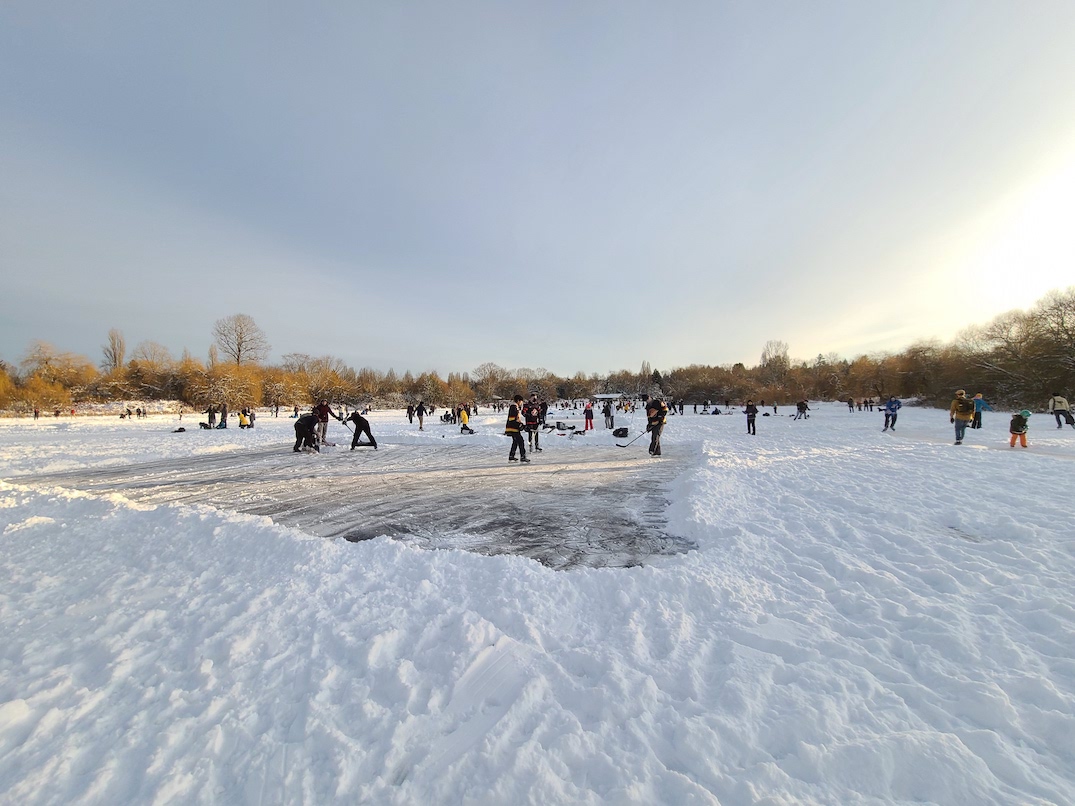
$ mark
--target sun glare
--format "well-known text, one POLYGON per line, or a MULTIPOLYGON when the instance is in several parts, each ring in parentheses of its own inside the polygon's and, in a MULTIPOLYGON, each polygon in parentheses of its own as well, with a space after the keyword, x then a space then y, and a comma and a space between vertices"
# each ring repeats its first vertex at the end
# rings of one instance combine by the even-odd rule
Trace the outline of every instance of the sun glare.
POLYGON ((963 267, 966 284, 963 301, 967 306, 984 311, 983 321, 1005 310, 1028 307, 1051 289, 1066 287, 1075 282, 1075 156, 1070 154, 1059 168, 1021 188, 1004 199, 991 211, 986 228, 980 229, 978 242, 968 255, 963 267))

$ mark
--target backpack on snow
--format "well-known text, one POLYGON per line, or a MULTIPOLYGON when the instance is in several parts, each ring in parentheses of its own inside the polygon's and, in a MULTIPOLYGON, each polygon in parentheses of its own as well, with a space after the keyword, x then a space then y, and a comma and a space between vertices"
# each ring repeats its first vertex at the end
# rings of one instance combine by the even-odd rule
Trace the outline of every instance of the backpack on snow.
POLYGON ((627 427, 615 428, 612 433, 614 437, 619 438, 624 438, 628 436, 629 431, 627 427))

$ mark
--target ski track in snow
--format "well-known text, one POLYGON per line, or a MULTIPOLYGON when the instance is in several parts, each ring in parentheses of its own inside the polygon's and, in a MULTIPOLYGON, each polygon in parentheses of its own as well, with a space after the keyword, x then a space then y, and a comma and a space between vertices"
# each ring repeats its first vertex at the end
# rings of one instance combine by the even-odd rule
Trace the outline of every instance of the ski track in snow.
POLYGON ((293 456, 283 443, 289 422, 269 423, 257 434, 170 435, 158 423, 73 423, 66 429, 0 424, 0 546, 0 669, 0 801, 16 803, 370 803, 1075 804, 1075 570, 1070 473, 1075 434, 1031 427, 1031 449, 1008 451, 1001 414, 968 439, 997 451, 951 446, 945 412, 904 408, 897 434, 880 434, 880 417, 823 406, 809 421, 759 417, 757 439, 742 434, 743 417, 672 417, 663 442, 667 458, 656 462, 603 436, 552 439, 530 467, 506 466, 506 440, 491 434, 464 440, 441 428, 422 435, 388 412, 373 419, 382 451, 293 456), (619 505, 648 530, 698 546, 688 553, 652 554, 633 567, 528 559, 482 545, 497 530, 454 531, 453 517, 486 522, 533 479, 552 524, 603 519, 619 505), (371 513, 391 524, 372 491, 413 507, 437 527, 360 541, 323 538, 343 521, 317 518, 340 484, 349 491, 342 511, 371 513), (632 488, 652 482, 658 492, 636 502, 632 488), (327 491, 304 509, 303 497, 313 486, 327 491), (587 496, 588 477, 612 492, 587 496), (436 508, 414 504, 435 489, 436 508))

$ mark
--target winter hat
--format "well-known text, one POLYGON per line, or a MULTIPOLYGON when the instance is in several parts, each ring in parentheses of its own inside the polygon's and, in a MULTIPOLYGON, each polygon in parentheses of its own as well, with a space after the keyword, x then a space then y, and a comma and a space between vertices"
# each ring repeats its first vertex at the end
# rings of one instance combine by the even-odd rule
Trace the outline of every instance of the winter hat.
POLYGON ((965 390, 960 389, 955 392, 956 396, 965 396, 966 393, 965 390))
POLYGON ((1021 417, 1028 418, 1031 416, 1031 412, 1025 409, 1020 412, 1021 417))
POLYGON ((976 399, 982 399, 983 397, 982 393, 978 393, 973 397, 976 399))

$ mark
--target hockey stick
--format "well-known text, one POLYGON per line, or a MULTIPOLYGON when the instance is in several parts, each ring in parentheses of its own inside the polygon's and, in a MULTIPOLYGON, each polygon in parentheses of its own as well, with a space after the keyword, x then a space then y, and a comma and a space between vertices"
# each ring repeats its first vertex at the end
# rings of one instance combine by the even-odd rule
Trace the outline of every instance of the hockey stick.
POLYGON ((626 444, 616 443, 617 447, 625 448, 632 444, 642 437, 646 435, 650 431, 644 431, 626 444))

